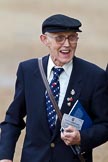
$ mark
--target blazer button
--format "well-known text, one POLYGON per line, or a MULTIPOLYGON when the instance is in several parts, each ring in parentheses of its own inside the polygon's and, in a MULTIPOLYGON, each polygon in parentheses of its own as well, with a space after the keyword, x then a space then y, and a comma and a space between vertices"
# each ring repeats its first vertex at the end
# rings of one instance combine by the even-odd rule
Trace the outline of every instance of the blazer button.
POLYGON ((52 148, 56 147, 55 146, 54 142, 53 144, 52 142, 50 146, 52 147, 50 148, 52 148))

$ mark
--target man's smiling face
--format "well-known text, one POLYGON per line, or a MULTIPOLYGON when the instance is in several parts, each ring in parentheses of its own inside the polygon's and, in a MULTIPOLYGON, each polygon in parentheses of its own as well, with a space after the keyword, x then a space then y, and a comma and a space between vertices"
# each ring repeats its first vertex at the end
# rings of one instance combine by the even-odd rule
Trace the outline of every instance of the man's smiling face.
POLYGON ((76 48, 77 46, 78 37, 78 33, 74 32, 59 32, 57 33, 46 33, 43 35, 41 35, 41 39, 43 42, 48 48, 52 59, 55 64, 55 65, 60 66, 62 66, 70 61, 74 57, 76 48))

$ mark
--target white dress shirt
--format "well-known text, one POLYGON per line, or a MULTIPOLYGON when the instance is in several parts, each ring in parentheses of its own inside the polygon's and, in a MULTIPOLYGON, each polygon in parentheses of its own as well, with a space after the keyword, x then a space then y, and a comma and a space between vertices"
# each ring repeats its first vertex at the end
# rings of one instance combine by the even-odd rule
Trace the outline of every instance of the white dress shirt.
MULTIPOLYGON (((65 96, 68 85, 70 78, 71 73, 73 68, 72 59, 71 61, 61 67, 65 70, 61 73, 61 74, 59 78, 60 88, 60 92, 59 101, 58 104, 60 110, 65 96)), ((47 69, 47 78, 50 85, 50 83, 53 77, 53 73, 52 69, 53 67, 58 68, 62 68, 60 67, 55 65, 52 60, 50 56, 49 59, 47 69)))

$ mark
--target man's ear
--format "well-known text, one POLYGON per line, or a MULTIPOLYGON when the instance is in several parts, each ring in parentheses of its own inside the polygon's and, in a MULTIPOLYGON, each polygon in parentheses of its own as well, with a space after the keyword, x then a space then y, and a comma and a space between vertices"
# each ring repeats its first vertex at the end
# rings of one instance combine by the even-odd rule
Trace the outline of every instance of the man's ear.
POLYGON ((40 34, 40 38, 41 42, 47 46, 48 46, 48 41, 47 36, 42 34, 41 36, 40 34))

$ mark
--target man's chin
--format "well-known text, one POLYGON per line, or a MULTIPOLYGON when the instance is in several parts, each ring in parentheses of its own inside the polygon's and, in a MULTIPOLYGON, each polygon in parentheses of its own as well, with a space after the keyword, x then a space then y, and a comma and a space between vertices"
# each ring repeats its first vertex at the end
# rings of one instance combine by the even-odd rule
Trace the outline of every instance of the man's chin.
POLYGON ((62 61, 60 61, 60 66, 62 66, 70 62, 72 59, 62 59, 62 61))

